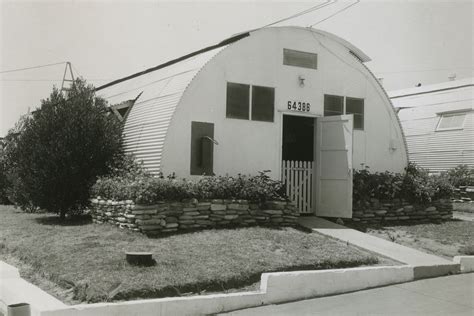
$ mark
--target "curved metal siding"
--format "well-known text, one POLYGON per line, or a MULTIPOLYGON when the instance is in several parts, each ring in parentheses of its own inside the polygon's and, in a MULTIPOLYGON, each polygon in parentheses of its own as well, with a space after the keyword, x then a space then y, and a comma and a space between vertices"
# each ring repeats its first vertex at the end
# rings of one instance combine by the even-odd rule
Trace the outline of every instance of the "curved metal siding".
POLYGON ((428 169, 433 172, 438 172, 447 170, 455 167, 460 164, 466 164, 474 168, 474 112, 467 112, 463 130, 459 130, 435 131, 439 117, 429 117, 425 119, 409 120, 403 120, 402 125, 405 131, 410 161, 412 161, 423 167, 428 169))
POLYGON ((134 99, 141 93, 129 113, 125 123, 123 132, 125 153, 133 154, 151 173, 159 173, 163 148, 168 128, 175 110, 186 88, 198 72, 206 63, 226 46, 224 46, 182 61, 167 67, 104 89, 100 95, 108 100, 111 105, 128 100, 134 99))

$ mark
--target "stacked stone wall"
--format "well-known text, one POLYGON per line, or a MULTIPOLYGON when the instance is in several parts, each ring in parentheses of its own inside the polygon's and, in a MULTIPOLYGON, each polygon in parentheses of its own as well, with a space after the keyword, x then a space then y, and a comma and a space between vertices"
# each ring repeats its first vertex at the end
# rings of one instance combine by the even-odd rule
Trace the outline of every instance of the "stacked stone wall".
POLYGON ((91 200, 91 215, 95 223, 110 223, 119 227, 147 234, 171 233, 183 230, 194 230, 219 227, 234 226, 250 226, 254 225, 269 226, 295 226, 299 215, 291 202, 283 201, 273 201, 262 204, 254 203, 244 200, 220 200, 200 201, 193 199, 180 202, 163 202, 153 205, 139 205, 130 200, 124 201, 115 201, 99 198, 91 200))
POLYGON ((366 203, 365 205, 353 205, 353 217, 349 221, 365 223, 375 223, 395 221, 412 221, 425 222, 449 220, 453 215, 453 210, 452 201, 447 199, 443 200, 432 201, 429 205, 418 205, 410 204, 404 201, 399 200, 385 201, 380 201, 376 199, 371 199, 370 203, 366 203))

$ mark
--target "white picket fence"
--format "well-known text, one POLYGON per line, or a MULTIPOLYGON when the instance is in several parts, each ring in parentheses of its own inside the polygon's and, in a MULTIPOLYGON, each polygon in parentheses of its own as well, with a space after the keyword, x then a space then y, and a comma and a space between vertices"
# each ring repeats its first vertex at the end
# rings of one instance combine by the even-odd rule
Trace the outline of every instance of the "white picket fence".
POLYGON ((312 198, 313 168, 313 161, 286 161, 284 160, 282 164, 282 182, 285 183, 286 189, 286 193, 290 200, 294 202, 300 213, 313 213, 312 204, 312 198))

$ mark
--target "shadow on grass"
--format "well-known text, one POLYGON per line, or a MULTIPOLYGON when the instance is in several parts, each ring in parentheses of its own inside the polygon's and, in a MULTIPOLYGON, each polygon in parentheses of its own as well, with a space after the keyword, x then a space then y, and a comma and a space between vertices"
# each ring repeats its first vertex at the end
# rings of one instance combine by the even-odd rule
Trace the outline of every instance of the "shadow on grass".
POLYGON ((448 222, 462 222, 462 220, 457 219, 453 219, 440 221, 438 220, 424 221, 423 222, 417 221, 394 221, 368 224, 354 223, 349 223, 351 222, 345 224, 346 226, 357 230, 363 232, 367 232, 368 229, 382 229, 386 228, 404 226, 408 227, 413 226, 428 225, 426 224, 437 225, 441 225, 448 222))
POLYGON ((312 230, 297 224, 293 226, 281 226, 281 227, 269 225, 262 225, 254 224, 252 225, 243 226, 235 225, 223 225, 215 227, 210 228, 210 227, 205 228, 183 229, 173 232, 169 232, 151 233, 145 234, 148 238, 153 239, 157 239, 166 238, 171 236, 184 235, 205 231, 233 230, 236 230, 254 227, 260 227, 272 230, 280 231, 285 229, 290 228, 306 233, 311 233, 312 230))
POLYGON ((69 217, 63 220, 58 217, 60 216, 54 215, 45 215, 44 217, 40 217, 36 218, 35 219, 36 222, 42 225, 52 225, 57 226, 55 225, 64 226, 79 226, 92 224, 92 217, 89 215, 78 215, 69 217))

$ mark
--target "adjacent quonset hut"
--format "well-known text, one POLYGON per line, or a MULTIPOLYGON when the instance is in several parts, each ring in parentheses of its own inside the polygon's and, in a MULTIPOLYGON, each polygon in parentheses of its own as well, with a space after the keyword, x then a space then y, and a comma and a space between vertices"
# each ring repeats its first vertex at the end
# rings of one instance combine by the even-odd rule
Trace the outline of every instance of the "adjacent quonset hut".
POLYGON ((407 154, 403 136, 397 116, 384 90, 364 63, 370 60, 362 51, 346 41, 332 34, 310 28, 292 27, 263 28, 238 35, 216 45, 111 83, 99 88, 99 94, 108 99, 116 114, 124 118, 124 134, 126 151, 135 155, 150 171, 186 177, 205 174, 253 174, 263 170, 271 170, 271 177, 285 181, 288 193, 301 211, 326 216, 351 217, 352 205, 352 169, 369 167, 373 171, 392 171, 401 172, 407 163, 407 154))
POLYGON ((474 168, 474 77, 389 92, 389 94, 394 105, 397 110, 406 138, 409 156, 410 160, 434 173, 445 171, 462 164, 468 165, 470 168, 474 168))

